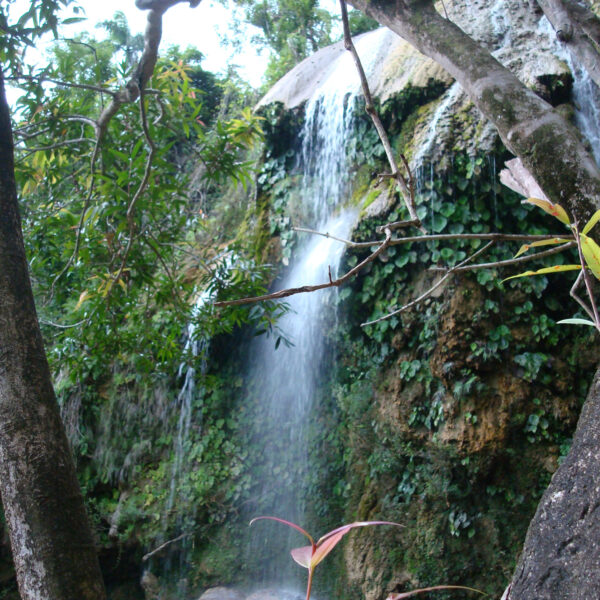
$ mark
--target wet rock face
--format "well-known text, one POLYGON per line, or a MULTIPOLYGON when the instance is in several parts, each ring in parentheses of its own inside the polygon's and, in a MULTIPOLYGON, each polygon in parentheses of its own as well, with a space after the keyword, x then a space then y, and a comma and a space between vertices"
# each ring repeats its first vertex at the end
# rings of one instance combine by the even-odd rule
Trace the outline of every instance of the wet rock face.
MULTIPOLYGON (((383 102, 410 84, 416 87, 426 87, 431 79, 448 83, 452 80, 437 64, 422 55, 411 46, 389 30, 383 28, 355 37, 356 47, 366 72, 372 93, 383 102)), ((338 60, 346 58, 351 75, 355 68, 341 41, 320 50, 300 63, 273 86, 260 102, 258 106, 263 106, 279 101, 289 109, 297 108, 313 96, 320 86, 338 66, 338 60)))

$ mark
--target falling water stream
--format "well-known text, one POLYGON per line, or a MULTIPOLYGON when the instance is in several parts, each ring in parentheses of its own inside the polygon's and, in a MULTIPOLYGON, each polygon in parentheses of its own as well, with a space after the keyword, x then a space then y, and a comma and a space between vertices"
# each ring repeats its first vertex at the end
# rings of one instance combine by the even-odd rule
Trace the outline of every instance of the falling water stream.
POLYGON ((553 27, 545 16, 540 19, 538 31, 547 36, 553 41, 554 54, 566 63, 573 76, 572 96, 575 107, 575 122, 577 126, 590 143, 595 160, 600 165, 600 90, 583 67, 574 59, 568 46, 558 41, 553 27))
MULTIPOLYGON (((310 471, 308 441, 308 425, 311 413, 327 378, 326 365, 332 362, 326 347, 326 333, 335 318, 335 288, 289 297, 289 312, 277 323, 291 345, 281 344, 276 348, 272 338, 256 340, 250 352, 252 359, 249 376, 251 394, 259 400, 261 408, 258 431, 263 445, 262 489, 255 509, 257 514, 270 514, 296 522, 309 529, 304 502, 310 471)), ((337 65, 305 106, 305 124, 301 135, 302 203, 303 225, 347 240, 357 217, 357 210, 345 206, 348 195, 349 170, 347 148, 353 130, 355 99, 360 90, 358 77, 349 52, 337 58, 337 65)), ((322 235, 306 235, 279 285, 280 289, 325 282, 336 275, 344 244, 322 235)), ((288 539, 285 528, 276 531, 280 545, 257 575, 258 585, 299 586, 306 573, 289 559, 288 550, 300 541, 295 533, 288 539)), ((359 39, 356 45, 368 75, 380 49, 378 34, 359 39)), ((272 530, 260 525, 253 534, 253 543, 248 552, 253 556, 273 550, 272 530)))

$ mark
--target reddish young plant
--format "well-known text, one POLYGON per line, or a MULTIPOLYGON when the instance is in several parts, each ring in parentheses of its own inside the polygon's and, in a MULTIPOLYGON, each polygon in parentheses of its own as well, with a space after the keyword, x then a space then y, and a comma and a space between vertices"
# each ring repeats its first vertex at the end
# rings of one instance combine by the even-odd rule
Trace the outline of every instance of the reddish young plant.
MULTIPOLYGON (((325 534, 315 542, 311 535, 298 525, 280 518, 271 516, 260 516, 251 520, 250 525, 260 520, 272 520, 286 525, 299 531, 309 540, 311 545, 292 549, 291 555, 295 562, 308 570, 308 576, 306 600, 310 600, 313 574, 316 567, 333 549, 347 532, 355 528, 373 525, 390 525, 398 527, 406 527, 395 522, 381 521, 371 521, 355 522, 341 526, 325 534)), ((487 595, 478 590, 462 586, 436 586, 399 594, 391 594, 387 600, 398 600, 429 591, 435 591, 445 589, 459 589, 476 592, 487 595)))

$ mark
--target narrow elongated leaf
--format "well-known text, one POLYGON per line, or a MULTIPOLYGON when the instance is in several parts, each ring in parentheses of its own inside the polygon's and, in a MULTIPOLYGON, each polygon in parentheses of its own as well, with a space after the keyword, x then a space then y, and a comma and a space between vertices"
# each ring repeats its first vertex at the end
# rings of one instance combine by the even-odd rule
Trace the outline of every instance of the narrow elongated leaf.
POLYGON ((555 204, 547 200, 536 198, 528 198, 522 202, 536 205, 549 214, 553 216, 566 225, 570 224, 569 218, 566 212, 563 207, 558 204, 555 204))
POLYGON ((557 322, 557 324, 567 324, 584 325, 588 325, 594 327, 596 326, 594 322, 592 321, 580 318, 567 318, 569 319, 564 319, 557 322))
POLYGON ((311 559, 311 568, 313 568, 322 561, 329 552, 334 548, 344 535, 353 529, 373 525, 392 525, 400 527, 405 527, 397 523, 384 521, 368 521, 366 522, 356 522, 342 526, 329 532, 320 538, 317 543, 317 548, 311 559))
POLYGON ((600 248, 596 242, 593 239, 582 233, 580 237, 582 251, 587 265, 591 270, 597 279, 600 279, 600 248))
POLYGON ((311 544, 314 544, 314 541, 310 534, 296 524, 280 518, 269 516, 260 516, 251 520, 249 524, 250 526, 257 521, 262 520, 271 520, 282 523, 297 530, 305 536, 310 540, 311 544))
POLYGON ((313 546, 305 546, 303 547, 295 548, 291 550, 291 555, 295 562, 299 564, 299 565, 308 569, 311 567, 311 560, 313 553, 313 546))
POLYGON ((583 230, 582 231, 583 234, 588 234, 591 229, 593 228, 600 219, 600 210, 597 210, 585 226, 583 230))
POLYGON ((84 290, 80 295, 79 299, 75 307, 75 311, 76 310, 92 295, 86 290, 84 290))
POLYGON ((400 527, 406 527, 398 523, 385 521, 367 521, 365 522, 355 522, 348 524, 342 526, 331 531, 324 535, 317 541, 317 545, 321 544, 328 538, 336 534, 340 531, 344 531, 345 533, 354 528, 356 528, 374 525, 390 525, 400 527))
POLYGON ((558 237, 551 239, 538 241, 527 244, 522 245, 518 252, 515 254, 515 258, 523 254, 533 247, 537 247, 549 245, 554 245, 571 241, 567 239, 558 237))
POLYGON ((506 278, 502 280, 503 282, 511 279, 528 276, 537 275, 547 274, 566 271, 579 270, 581 269, 581 265, 554 265, 556 266, 542 268, 536 271, 527 271, 523 273, 506 278))

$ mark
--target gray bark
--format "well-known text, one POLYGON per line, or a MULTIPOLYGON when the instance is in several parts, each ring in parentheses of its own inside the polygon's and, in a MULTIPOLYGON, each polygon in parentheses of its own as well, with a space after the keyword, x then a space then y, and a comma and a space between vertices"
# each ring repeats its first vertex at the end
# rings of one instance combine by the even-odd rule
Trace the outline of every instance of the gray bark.
POLYGON ((508 600, 588 600, 600 597, 600 381, 600 370, 598 370, 588 394, 568 456, 556 472, 538 507, 529 527, 522 554, 519 560, 508 596, 508 600))
POLYGON ((583 144, 579 132, 548 104, 529 89, 513 74, 503 66, 485 49, 461 30, 459 26, 441 16, 435 9, 431 0, 352 0, 351 4, 389 28, 446 69, 461 85, 479 109, 495 126, 506 147, 518 157, 533 176, 548 198, 559 203, 578 221, 585 223, 600 206, 600 171, 591 154, 583 144))
MULTIPOLYGON (((587 222, 592 211, 600 207, 600 172, 593 159, 582 143, 578 132, 546 103, 538 97, 457 26, 437 13, 430 0, 351 0, 352 4, 395 32, 446 69, 462 86, 480 110, 496 127, 504 143, 522 162, 549 198, 563 205, 580 224, 587 222)), ((591 388, 580 419, 572 448, 567 458, 556 473, 530 525, 522 554, 510 588, 504 595, 512 600, 589 600, 600 596, 600 370, 591 388)), ((593 38, 596 24, 592 18, 585 25, 593 38)))
POLYGON ((597 44, 600 40, 600 21, 583 0, 579 1, 573 0, 538 0, 538 3, 555 30, 559 40, 567 45, 580 64, 584 66, 590 76, 596 84, 600 86, 600 57, 597 44))
POLYGON ((25 600, 103 600, 105 594, 95 546, 54 392, 36 314, 23 243, 15 183, 12 133, 2 74, 0 69, 0 488, 21 597, 25 600))

